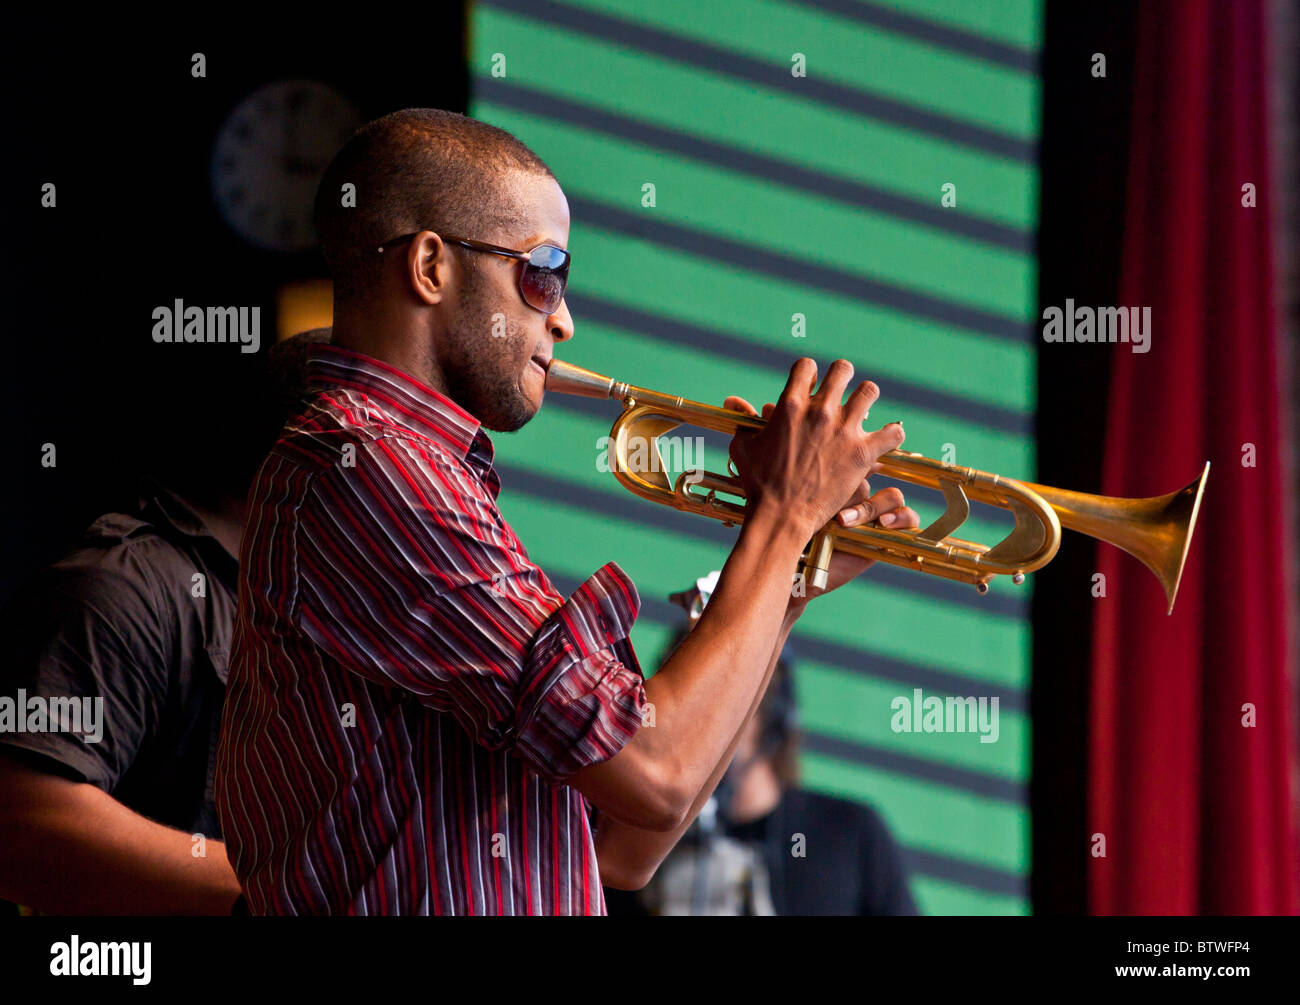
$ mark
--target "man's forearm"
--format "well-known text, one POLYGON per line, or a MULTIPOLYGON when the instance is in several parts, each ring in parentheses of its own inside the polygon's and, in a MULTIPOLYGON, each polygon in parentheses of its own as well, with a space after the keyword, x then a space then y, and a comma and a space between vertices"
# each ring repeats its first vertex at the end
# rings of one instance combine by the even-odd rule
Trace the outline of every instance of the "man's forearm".
POLYGON ((802 610, 802 606, 788 608, 778 640, 771 654, 764 676, 747 714, 734 734, 725 752, 692 804, 681 825, 673 831, 666 832, 641 829, 601 816, 595 840, 596 851, 603 882, 614 888, 639 889, 647 883, 655 871, 694 821, 715 791, 730 765, 745 729, 760 705, 791 629, 802 610))
POLYGON ((646 698, 655 705, 655 726, 641 729, 632 742, 641 742, 658 757, 676 763, 691 798, 702 788, 749 717, 761 692, 765 669, 789 627, 784 623, 790 608, 793 576, 804 541, 784 528, 749 524, 725 565, 717 587, 698 623, 646 685, 646 698))
POLYGON ((222 842, 206 839, 202 856, 195 856, 193 836, 142 817, 97 788, 7 762, 0 765, 0 896, 50 914, 229 914, 240 890, 222 842))

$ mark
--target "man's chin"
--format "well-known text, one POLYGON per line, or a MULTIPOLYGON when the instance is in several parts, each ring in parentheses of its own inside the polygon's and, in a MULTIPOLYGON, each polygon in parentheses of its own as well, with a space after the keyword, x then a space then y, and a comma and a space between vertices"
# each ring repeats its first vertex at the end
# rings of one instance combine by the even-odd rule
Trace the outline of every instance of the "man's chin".
POLYGON ((540 409, 541 401, 532 402, 522 398, 512 404, 510 409, 497 412, 482 421, 482 425, 487 429, 494 432, 513 432, 518 430, 528 423, 537 413, 540 409))

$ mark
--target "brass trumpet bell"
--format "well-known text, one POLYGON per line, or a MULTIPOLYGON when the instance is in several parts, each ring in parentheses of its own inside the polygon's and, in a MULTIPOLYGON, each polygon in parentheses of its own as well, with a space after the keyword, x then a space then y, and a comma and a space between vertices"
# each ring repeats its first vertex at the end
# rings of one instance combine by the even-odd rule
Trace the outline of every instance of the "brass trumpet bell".
MULTIPOLYGON (((1209 471, 1207 462, 1200 476, 1184 488, 1164 496, 1142 499, 1113 498, 1053 488, 934 460, 915 453, 893 449, 877 460, 880 474, 941 491, 947 504, 945 512, 925 529, 889 530, 875 526, 844 528, 832 520, 811 539, 801 564, 815 588, 825 587, 831 555, 836 550, 975 585, 982 594, 996 575, 1010 575, 1016 584, 1056 556, 1063 527, 1117 546, 1142 561, 1161 582, 1171 614, 1209 471), (989 547, 950 536, 968 519, 971 499, 1009 510, 1015 526, 1004 540, 989 547)), ((695 468, 670 481, 658 450, 658 439, 682 424, 732 435, 744 429, 759 430, 766 424, 762 418, 635 386, 553 359, 546 377, 547 391, 618 400, 625 409, 611 427, 610 469, 625 488, 650 501, 736 525, 744 521, 745 507, 718 497, 720 492, 744 498, 739 479, 695 468)))
POLYGON ((1211 464, 1206 462, 1200 476, 1181 489, 1163 496, 1134 499, 1094 495, 1030 483, 1023 484, 1046 500, 1055 511, 1061 526, 1108 543, 1123 550, 1138 559, 1155 575, 1166 595, 1168 613, 1172 613, 1181 577, 1190 546, 1211 464))

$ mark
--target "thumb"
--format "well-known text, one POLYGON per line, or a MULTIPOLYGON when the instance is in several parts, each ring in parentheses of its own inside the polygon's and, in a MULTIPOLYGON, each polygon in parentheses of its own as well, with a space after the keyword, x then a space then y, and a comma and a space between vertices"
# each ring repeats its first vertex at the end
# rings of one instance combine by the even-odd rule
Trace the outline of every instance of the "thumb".
MULTIPOLYGON (((882 428, 867 435, 869 448, 876 459, 891 450, 899 447, 904 442, 905 436, 902 424, 898 420, 887 424, 882 428)), ((874 460, 871 467, 875 468, 874 460)))

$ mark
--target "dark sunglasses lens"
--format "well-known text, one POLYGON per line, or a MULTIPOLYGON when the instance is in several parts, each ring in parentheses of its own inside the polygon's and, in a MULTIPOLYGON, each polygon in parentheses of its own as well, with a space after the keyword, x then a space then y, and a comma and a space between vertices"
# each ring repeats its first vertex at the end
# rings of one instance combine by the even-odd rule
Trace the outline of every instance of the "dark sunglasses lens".
POLYGON ((554 312, 559 306, 564 296, 569 268, 570 256, 566 251, 550 246, 542 246, 532 251, 521 280, 522 290, 526 302, 537 309, 549 313, 554 312))

